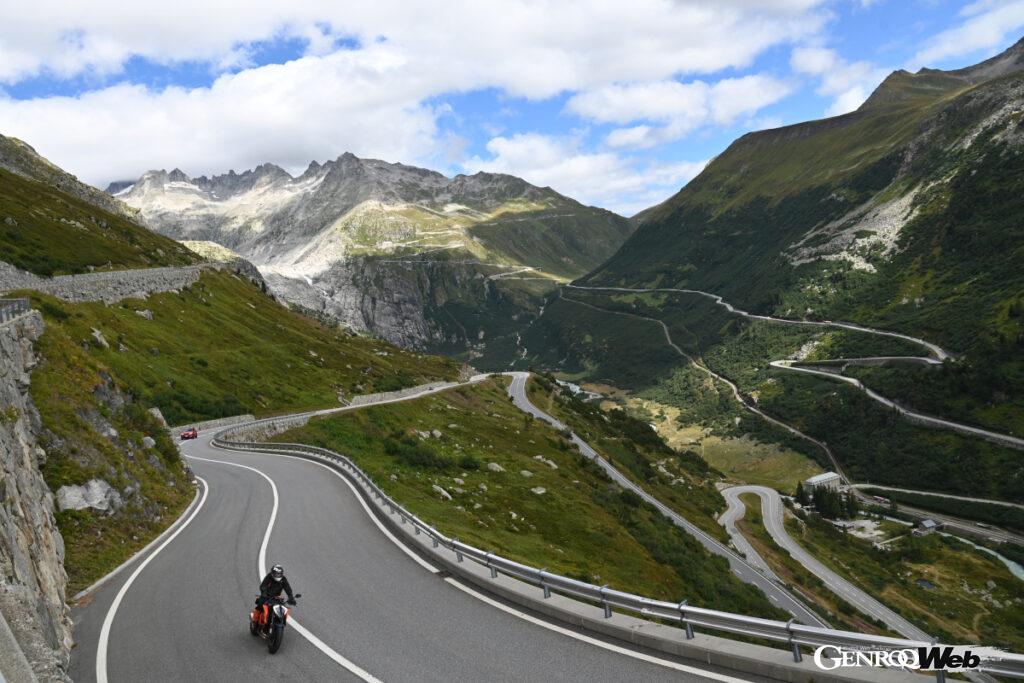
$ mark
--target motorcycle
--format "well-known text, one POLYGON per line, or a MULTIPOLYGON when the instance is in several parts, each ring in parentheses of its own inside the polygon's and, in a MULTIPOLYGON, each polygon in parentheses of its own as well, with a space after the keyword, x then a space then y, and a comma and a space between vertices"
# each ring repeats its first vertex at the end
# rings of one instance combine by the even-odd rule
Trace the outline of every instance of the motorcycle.
MULTIPOLYGON (((283 641, 285 626, 291 610, 286 604, 285 598, 279 596, 269 600, 262 605, 257 605, 250 614, 250 622, 249 626, 251 635, 260 637, 267 641, 268 651, 272 654, 277 652, 283 641)), ((294 599, 300 598, 302 594, 295 594, 294 599)))

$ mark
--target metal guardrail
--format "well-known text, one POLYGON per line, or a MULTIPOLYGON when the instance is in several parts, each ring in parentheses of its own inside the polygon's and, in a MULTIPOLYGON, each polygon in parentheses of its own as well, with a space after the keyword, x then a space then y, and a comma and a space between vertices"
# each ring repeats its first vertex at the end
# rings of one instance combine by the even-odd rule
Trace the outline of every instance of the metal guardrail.
POLYGON ((0 299, 0 324, 5 323, 31 310, 29 299, 25 298, 16 298, 14 299, 0 299))
MULTIPOLYGON (((802 662, 802 647, 835 646, 852 650, 916 650, 936 643, 867 634, 798 624, 793 618, 786 622, 743 615, 687 605, 686 601, 675 603, 653 599, 573 579, 519 563, 448 537, 407 510, 388 495, 348 457, 323 448, 291 443, 262 443, 234 441, 224 437, 229 433, 278 422, 283 423, 316 415, 312 412, 283 418, 268 418, 223 429, 214 436, 211 445, 229 450, 295 454, 301 454, 329 461, 342 469, 384 508, 399 519, 401 525, 410 525, 415 535, 425 534, 434 548, 443 547, 454 553, 459 564, 468 559, 489 569, 492 579, 501 574, 538 587, 546 598, 556 593, 601 606, 607 619, 616 610, 681 624, 687 639, 694 639, 695 629, 705 629, 785 643, 789 646, 795 662, 802 662)), ((977 670, 993 675, 1024 679, 1024 655, 1007 653, 1000 659, 985 659, 977 670)), ((937 680, 945 681, 944 672, 936 671, 937 680)))

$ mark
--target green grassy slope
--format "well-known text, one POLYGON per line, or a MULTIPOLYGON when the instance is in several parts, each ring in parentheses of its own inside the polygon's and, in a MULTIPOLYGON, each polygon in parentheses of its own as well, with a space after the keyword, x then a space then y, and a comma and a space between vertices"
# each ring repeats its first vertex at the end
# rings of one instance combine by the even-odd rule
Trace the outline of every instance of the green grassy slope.
POLYGON ((267 297, 254 284, 226 272, 205 272, 198 283, 181 292, 154 295, 143 301, 125 301, 109 307, 101 303, 70 304, 30 292, 34 307, 43 313, 47 327, 36 347, 43 359, 32 373, 31 395, 42 417, 44 446, 48 454, 42 472, 52 490, 100 477, 124 493, 128 505, 112 517, 92 511, 60 512, 57 518, 67 547, 66 565, 72 590, 83 587, 116 565, 165 527, 192 497, 174 445, 146 409, 158 406, 171 425, 248 412, 265 415, 338 405, 338 391, 347 395, 394 389, 458 375, 458 365, 450 360, 405 352, 383 342, 352 336, 291 312, 267 297), (109 346, 104 348, 92 331, 97 329, 109 346), (156 446, 145 448, 145 436, 155 439, 156 446), (149 310, 152 321, 135 313, 149 310))
MULTIPOLYGON (((755 589, 736 580, 722 558, 710 557, 696 541, 670 524, 664 517, 614 486, 598 468, 573 450, 565 439, 545 424, 527 417, 510 403, 505 393, 504 379, 403 403, 373 407, 310 422, 307 426, 279 435, 276 440, 306 443, 345 451, 389 494, 444 533, 520 561, 586 580, 669 600, 689 599, 692 604, 776 617, 783 616, 755 589), (433 489, 436 484, 451 494, 449 501, 433 489), (503 471, 491 471, 489 463, 499 464, 503 471)), ((638 446, 646 454, 651 446, 638 446)))
POLYGON ((101 269, 118 269, 190 264, 200 260, 197 256, 175 241, 148 231, 123 215, 114 213, 51 186, 28 179, 0 168, 0 260, 42 276, 85 272, 91 267, 101 269))
POLYGON ((620 246, 634 228, 629 220, 608 211, 589 207, 575 206, 563 199, 564 204, 548 210, 515 214, 504 214, 471 227, 469 231, 473 237, 480 240, 488 250, 512 262, 539 268, 547 274, 570 279, 579 277, 599 265, 620 246))

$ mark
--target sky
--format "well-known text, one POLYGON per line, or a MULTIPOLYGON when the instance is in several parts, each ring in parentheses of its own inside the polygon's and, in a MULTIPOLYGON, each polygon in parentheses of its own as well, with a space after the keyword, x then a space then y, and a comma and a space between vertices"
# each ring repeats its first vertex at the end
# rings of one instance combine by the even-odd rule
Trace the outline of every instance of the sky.
POLYGON ((179 0, 175 3, 36 0, 0 6, 0 133, 21 138, 58 165, 100 188, 115 180, 132 180, 151 168, 180 168, 192 176, 245 170, 272 161, 294 174, 345 152, 436 169, 448 175, 486 171, 510 173, 588 203, 630 215, 670 197, 739 136, 752 131, 853 111, 893 69, 960 68, 996 54, 1024 36, 1024 0, 586 0, 477 0, 344 2, 340 0, 179 0))

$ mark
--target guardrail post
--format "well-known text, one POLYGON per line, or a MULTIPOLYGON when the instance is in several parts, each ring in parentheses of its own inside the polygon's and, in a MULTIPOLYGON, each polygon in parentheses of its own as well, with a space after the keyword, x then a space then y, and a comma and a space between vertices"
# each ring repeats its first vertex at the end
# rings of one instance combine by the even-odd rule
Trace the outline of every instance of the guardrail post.
POLYGON ((491 559, 493 555, 493 552, 488 552, 485 556, 485 565, 490 569, 490 575, 491 579, 496 579, 498 574, 497 570, 491 563, 491 559))
POLYGON ((438 533, 435 528, 431 527, 430 529, 430 533, 432 541, 432 548, 439 548, 439 542, 437 537, 438 533))
POLYGON ((791 645, 794 661, 798 663, 802 662, 802 655, 799 643, 795 642, 791 627, 795 620, 793 617, 786 623, 786 629, 789 634, 789 641, 791 645))
POLYGON ((547 570, 544 568, 539 571, 538 575, 543 592, 543 598, 548 600, 551 596, 551 590, 549 585, 545 582, 544 577, 547 570))
POLYGON ((684 600, 679 604, 680 618, 684 625, 686 638, 689 640, 695 638, 693 627, 686 617, 685 609, 688 605, 688 601, 684 600))
POLYGON ((602 604, 604 611, 604 618, 611 618, 612 614, 612 610, 610 605, 607 601, 605 597, 605 592, 608 586, 604 584, 601 588, 600 592, 602 600, 602 604))

